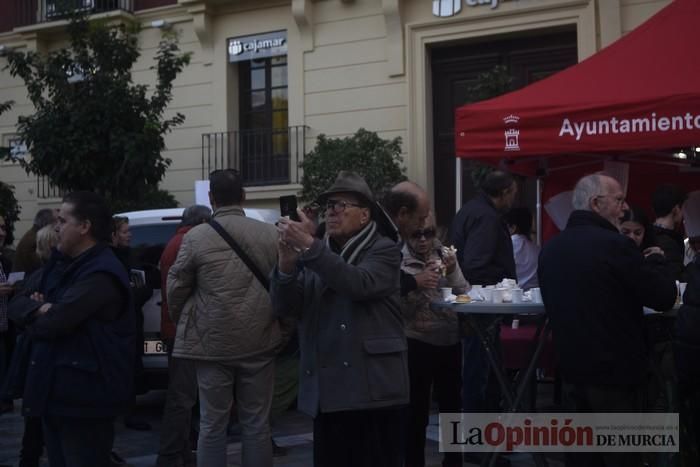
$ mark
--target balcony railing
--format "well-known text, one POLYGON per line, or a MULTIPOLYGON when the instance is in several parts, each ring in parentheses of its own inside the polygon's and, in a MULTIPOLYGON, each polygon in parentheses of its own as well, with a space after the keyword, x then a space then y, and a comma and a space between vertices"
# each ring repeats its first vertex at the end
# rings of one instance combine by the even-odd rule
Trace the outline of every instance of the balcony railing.
POLYGON ((306 126, 293 126, 282 129, 258 129, 202 134, 202 178, 207 179, 210 172, 217 169, 235 169, 240 172, 246 186, 280 185, 300 182, 299 164, 303 159, 305 152, 306 126))
POLYGON ((89 14, 105 13, 110 11, 121 10, 129 12, 134 12, 134 0, 15 0, 15 10, 17 14, 17 26, 25 26, 59 20, 68 18, 72 12, 83 12, 89 14))
POLYGON ((41 199, 60 198, 64 196, 65 192, 59 188, 54 185, 50 183, 48 177, 42 176, 37 176, 37 198, 41 199))

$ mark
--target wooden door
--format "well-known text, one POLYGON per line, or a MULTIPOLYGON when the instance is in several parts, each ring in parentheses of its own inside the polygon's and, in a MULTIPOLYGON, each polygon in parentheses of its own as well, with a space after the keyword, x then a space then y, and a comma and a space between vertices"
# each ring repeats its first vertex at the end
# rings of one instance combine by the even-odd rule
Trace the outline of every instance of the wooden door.
MULTIPOLYGON (((558 31, 477 42, 473 42, 447 47, 435 48, 431 51, 433 98, 434 181, 436 217, 439 225, 449 225, 456 210, 455 195, 455 181, 454 114, 456 108, 469 102, 469 89, 476 81, 478 75, 491 70, 497 65, 505 65, 513 78, 513 90, 517 89, 577 63, 576 31, 558 31)), ((474 196, 476 190, 471 180, 471 163, 464 161, 462 178, 463 202, 474 196)))

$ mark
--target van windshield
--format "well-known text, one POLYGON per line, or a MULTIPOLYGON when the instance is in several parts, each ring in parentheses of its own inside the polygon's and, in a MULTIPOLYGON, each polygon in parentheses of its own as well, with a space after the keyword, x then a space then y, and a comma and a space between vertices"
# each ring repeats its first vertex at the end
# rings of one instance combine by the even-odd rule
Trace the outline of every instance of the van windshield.
POLYGON ((131 248, 138 248, 155 246, 159 245, 164 247, 170 239, 174 236, 179 224, 176 223, 162 224, 150 225, 133 225, 128 228, 132 235, 131 244, 131 248))

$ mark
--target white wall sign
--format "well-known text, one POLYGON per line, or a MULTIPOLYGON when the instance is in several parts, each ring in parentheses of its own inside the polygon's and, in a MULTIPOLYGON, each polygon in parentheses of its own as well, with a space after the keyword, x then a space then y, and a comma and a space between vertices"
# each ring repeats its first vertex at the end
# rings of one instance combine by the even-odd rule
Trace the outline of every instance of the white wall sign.
POLYGON ((274 32, 234 38, 228 39, 228 43, 227 47, 229 60, 230 63, 278 56, 287 54, 287 38, 286 31, 274 32))
POLYGON ((469 7, 489 6, 491 10, 498 8, 499 4, 506 0, 433 0, 433 14, 437 17, 449 17, 458 14, 462 9, 462 1, 469 7))

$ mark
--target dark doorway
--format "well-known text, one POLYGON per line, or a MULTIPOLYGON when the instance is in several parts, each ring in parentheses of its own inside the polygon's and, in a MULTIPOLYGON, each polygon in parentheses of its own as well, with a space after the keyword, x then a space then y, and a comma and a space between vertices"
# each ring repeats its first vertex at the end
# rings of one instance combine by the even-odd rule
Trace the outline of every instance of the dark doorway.
MULTIPOLYGON (((433 105, 433 118, 435 210, 438 224, 449 225, 455 212, 455 159, 454 136, 454 113, 456 108, 469 102, 469 90, 479 74, 491 70, 498 65, 506 66, 513 78, 513 89, 520 88, 577 63, 577 49, 576 32, 572 30, 560 31, 541 31, 521 36, 510 36, 500 39, 490 38, 486 40, 431 49, 433 105)), ((464 202, 476 194, 471 178, 471 164, 465 160, 462 177, 464 202)))

